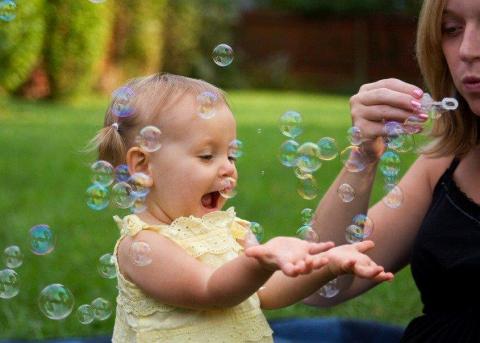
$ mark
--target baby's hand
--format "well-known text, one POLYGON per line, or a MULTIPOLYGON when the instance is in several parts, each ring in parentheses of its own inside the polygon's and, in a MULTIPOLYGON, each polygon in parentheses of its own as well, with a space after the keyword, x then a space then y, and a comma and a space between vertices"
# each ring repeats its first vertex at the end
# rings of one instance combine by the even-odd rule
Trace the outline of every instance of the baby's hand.
POLYGON ((259 263, 265 268, 269 270, 281 270, 285 275, 293 277, 302 274, 307 274, 311 272, 324 266, 328 263, 328 259, 320 253, 332 248, 335 244, 331 242, 314 243, 290 237, 276 237, 262 245, 248 247, 245 251, 245 256, 256 258, 259 263))
POLYGON ((328 258, 329 262, 327 266, 332 274, 338 276, 338 275, 350 273, 362 278, 368 278, 378 282, 391 280, 394 276, 391 272, 386 273, 383 267, 378 265, 368 256, 363 253, 374 247, 374 242, 369 240, 352 244, 342 245, 331 249, 327 252, 324 255, 328 258))

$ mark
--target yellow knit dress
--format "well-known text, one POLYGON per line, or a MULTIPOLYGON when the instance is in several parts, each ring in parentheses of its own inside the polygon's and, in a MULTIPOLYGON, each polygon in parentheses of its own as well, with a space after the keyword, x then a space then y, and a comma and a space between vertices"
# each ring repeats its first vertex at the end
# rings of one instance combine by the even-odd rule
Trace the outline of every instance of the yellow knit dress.
MULTIPOLYGON (((116 317, 112 341, 113 343, 198 342, 272 342, 272 332, 261 310, 258 296, 254 294, 242 303, 232 308, 216 310, 199 310, 180 308, 160 303, 145 294, 138 287, 123 276, 117 266, 118 293, 117 300, 116 317)), ((134 236, 142 230, 152 230, 170 239, 184 249, 187 253, 203 263, 213 267, 218 267, 233 259, 243 252, 243 248, 236 239, 244 239, 249 227, 249 222, 236 218, 234 208, 225 211, 211 212, 200 218, 191 216, 178 218, 169 225, 150 225, 143 222, 135 215, 129 215, 121 219, 117 216, 113 217, 119 226, 121 235, 114 250, 116 256, 119 243, 125 236, 134 236)))

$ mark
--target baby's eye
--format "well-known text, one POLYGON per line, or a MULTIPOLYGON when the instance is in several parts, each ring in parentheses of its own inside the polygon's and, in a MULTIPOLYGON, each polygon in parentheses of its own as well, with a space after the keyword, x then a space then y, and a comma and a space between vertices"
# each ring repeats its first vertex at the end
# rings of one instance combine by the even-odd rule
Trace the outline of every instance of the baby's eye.
POLYGON ((212 159, 213 157, 214 156, 210 154, 206 154, 204 155, 200 155, 199 158, 203 160, 206 160, 207 161, 212 159))
POLYGON ((228 158, 230 161, 235 162, 237 161, 237 157, 230 155, 228 158))

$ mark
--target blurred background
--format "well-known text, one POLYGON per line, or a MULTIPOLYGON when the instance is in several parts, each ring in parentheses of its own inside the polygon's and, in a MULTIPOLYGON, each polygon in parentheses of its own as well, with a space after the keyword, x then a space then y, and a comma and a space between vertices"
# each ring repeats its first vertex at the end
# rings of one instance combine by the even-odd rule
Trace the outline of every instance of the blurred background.
MULTIPOLYGON (((347 130, 351 125, 348 100, 361 84, 387 77, 396 77, 422 86, 414 55, 415 33, 420 0, 64 0, 0 0, 0 187, 0 251, 14 244, 23 251, 23 264, 16 269, 19 277, 18 296, 0 300, 0 338, 42 339, 55 337, 108 336, 112 331, 114 316, 85 325, 80 323, 75 312, 78 306, 91 303, 94 298, 103 297, 115 306, 116 280, 101 277, 97 271, 100 256, 111 251, 119 235, 111 216, 130 213, 111 206, 101 212, 93 211, 86 206, 85 191, 91 183, 90 165, 98 158, 95 153, 85 154, 82 149, 101 127, 111 93, 129 78, 164 71, 203 79, 227 90, 232 108, 238 122, 238 136, 244 144, 243 157, 237 161, 240 177, 238 195, 229 202, 240 217, 260 223, 265 228, 265 239, 280 235, 293 235, 302 224, 301 210, 314 207, 342 167, 340 158, 324 162, 315 176, 318 181, 317 195, 311 200, 300 197, 294 171, 281 165, 278 158, 280 145, 287 139, 279 130, 278 118, 288 110, 298 111, 303 117, 303 132, 298 142, 315 141, 322 137, 334 137, 340 153, 348 145, 347 130), (59 282, 70 289, 76 299, 72 315, 62 320, 49 320, 39 311, 38 297, 44 286, 59 282), (30 251, 29 229, 38 224, 48 224, 56 234, 56 247, 50 254, 39 257, 30 251), (224 42, 234 49, 234 63, 222 68, 212 62, 212 49, 224 42)), ((418 293, 407 268, 396 275, 395 282, 381 285, 361 297, 333 308, 319 309, 297 304, 281 310, 267 312, 268 319, 317 317, 362 319, 403 326, 422 311, 418 293)), ((370 201, 379 201, 385 193, 380 174, 370 201)), ((401 176, 417 155, 411 152, 401 155, 401 176)), ((6 268, 4 255, 0 269, 6 268)), ((0 280, 0 288, 8 286, 0 280)))

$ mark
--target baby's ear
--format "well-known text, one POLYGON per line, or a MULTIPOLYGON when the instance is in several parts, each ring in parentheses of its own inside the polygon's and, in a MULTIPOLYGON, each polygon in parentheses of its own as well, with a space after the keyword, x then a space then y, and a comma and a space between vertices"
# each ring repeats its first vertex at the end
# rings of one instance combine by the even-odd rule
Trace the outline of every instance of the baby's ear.
POLYGON ((143 173, 150 177, 149 178, 151 184, 145 185, 143 186, 150 187, 153 185, 153 182, 150 164, 150 155, 144 152, 141 148, 137 147, 133 147, 128 150, 126 157, 126 161, 130 175, 137 173, 143 173))

